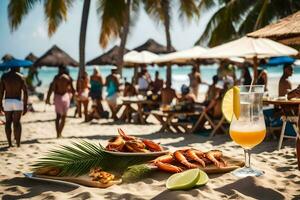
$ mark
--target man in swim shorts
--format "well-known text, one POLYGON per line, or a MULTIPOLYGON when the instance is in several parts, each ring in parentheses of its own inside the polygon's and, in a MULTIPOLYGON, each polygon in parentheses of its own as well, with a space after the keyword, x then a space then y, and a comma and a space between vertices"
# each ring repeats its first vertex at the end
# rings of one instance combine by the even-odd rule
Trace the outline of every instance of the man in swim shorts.
POLYGON ((67 71, 65 67, 61 66, 60 68, 59 66, 59 71, 58 75, 55 76, 50 86, 47 96, 46 100, 46 104, 50 104, 50 97, 53 91, 54 93, 54 101, 56 116, 55 125, 57 134, 57 138, 60 138, 61 136, 62 131, 64 127, 68 109, 70 105, 70 101, 72 97, 72 94, 74 97, 75 91, 75 90, 72 84, 72 79, 67 73, 67 71))
POLYGON ((22 114, 25 115, 27 111, 27 104, 28 98, 27 87, 25 81, 23 77, 19 72, 19 68, 11 68, 9 72, 2 75, 0 85, 0 112, 4 111, 6 120, 5 126, 5 130, 8 142, 9 147, 12 147, 11 135, 12 131, 11 125, 13 124, 13 129, 14 137, 16 141, 18 147, 20 147, 21 134, 22 130, 20 121, 22 114), (3 99, 4 96, 4 102, 2 105, 3 99), (23 94, 23 101, 22 98, 22 92, 23 94))

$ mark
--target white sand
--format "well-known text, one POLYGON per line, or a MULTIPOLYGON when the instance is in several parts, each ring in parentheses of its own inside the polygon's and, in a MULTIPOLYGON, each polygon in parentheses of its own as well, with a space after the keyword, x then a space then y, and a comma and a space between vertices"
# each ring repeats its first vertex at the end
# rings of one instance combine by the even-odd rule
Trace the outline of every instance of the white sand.
MULTIPOLYGON (((39 104, 34 107, 39 111, 35 113, 29 113, 22 119, 23 123, 23 131, 21 148, 6 149, 6 140, 4 132, 4 126, 0 126, 0 198, 5 199, 66 199, 70 198, 79 199, 170 199, 272 199, 300 199, 300 173, 297 169, 294 140, 290 140, 284 141, 284 146, 282 150, 276 151, 277 141, 265 141, 254 150, 252 162, 254 167, 259 168, 265 171, 265 175, 261 177, 255 178, 250 177, 239 179, 229 173, 216 175, 209 175, 210 179, 209 183, 205 186, 187 191, 168 191, 165 186, 165 182, 169 175, 164 173, 155 173, 151 177, 135 183, 116 185, 106 189, 100 189, 84 187, 73 187, 46 182, 25 179, 22 173, 26 172, 30 172, 30 165, 51 148, 55 147, 59 144, 67 144, 79 138, 104 143, 108 139, 115 135, 118 127, 122 128, 129 133, 158 141, 165 145, 174 147, 193 146, 203 150, 218 149, 222 150, 225 154, 236 158, 243 159, 242 149, 233 143, 228 135, 217 135, 211 140, 206 137, 193 134, 178 134, 156 133, 161 127, 153 118, 149 119, 156 124, 139 125, 127 124, 115 124, 110 121, 104 120, 94 121, 92 124, 88 123, 82 123, 82 119, 68 118, 66 126, 63 133, 64 139, 55 139, 54 116, 53 107, 47 107, 47 112, 43 112, 44 108, 44 104, 39 104)), ((74 109, 69 111, 70 115, 74 113, 74 109)))

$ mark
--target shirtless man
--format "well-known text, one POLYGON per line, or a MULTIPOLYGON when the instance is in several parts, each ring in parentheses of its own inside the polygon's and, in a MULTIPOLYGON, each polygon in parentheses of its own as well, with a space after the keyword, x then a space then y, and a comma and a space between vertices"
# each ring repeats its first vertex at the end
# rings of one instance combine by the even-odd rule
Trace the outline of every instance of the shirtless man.
POLYGON ((159 73, 159 71, 156 71, 155 74, 155 78, 153 82, 151 84, 152 88, 152 92, 155 94, 156 94, 163 88, 164 82, 161 78, 160 80, 159 73))
POLYGON ((200 82, 201 84, 201 80, 200 73, 196 70, 198 69, 195 66, 192 68, 192 72, 187 76, 189 76, 190 86, 191 90, 192 88, 192 92, 196 97, 197 98, 198 98, 199 86, 200 82))
POLYGON ((74 96, 75 92, 75 91, 72 84, 72 78, 68 75, 66 73, 66 69, 65 67, 61 67, 60 66, 58 75, 55 76, 50 86, 47 96, 46 100, 46 104, 50 104, 50 97, 53 91, 54 93, 54 102, 56 114, 55 127, 56 125, 57 138, 61 137, 61 134, 65 124, 65 121, 68 109, 70 105, 71 96, 69 93, 71 92, 74 96))
POLYGON ((279 96, 285 96, 289 91, 290 90, 292 89, 292 85, 290 81, 288 79, 291 75, 292 77, 293 72, 293 68, 290 64, 286 64, 285 66, 284 64, 283 71, 283 75, 281 77, 279 82, 278 93, 279 96))
POLYGON ((4 74, 1 78, 0 87, 0 112, 4 111, 6 120, 5 129, 9 147, 12 147, 11 136, 12 131, 11 126, 13 123, 13 130, 14 136, 16 140, 17 146, 20 147, 21 134, 22 130, 20 121, 22 113, 25 115, 27 111, 27 104, 28 98, 27 87, 25 81, 23 77, 19 72, 19 68, 11 68, 9 72, 4 74), (4 103, 2 106, 3 96, 4 98, 4 103), (23 101, 22 98, 22 91, 23 93, 23 101))
POLYGON ((177 98, 177 97, 176 93, 174 89, 172 89, 170 84, 167 84, 166 87, 161 90, 161 95, 162 103, 163 107, 165 105, 170 105, 173 99, 176 98, 177 98))

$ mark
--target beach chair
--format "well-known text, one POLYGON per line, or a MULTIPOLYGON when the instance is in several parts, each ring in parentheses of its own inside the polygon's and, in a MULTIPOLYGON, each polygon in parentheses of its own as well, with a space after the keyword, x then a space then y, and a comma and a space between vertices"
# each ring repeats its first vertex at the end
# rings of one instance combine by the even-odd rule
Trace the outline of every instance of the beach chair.
POLYGON ((198 129, 200 125, 203 121, 204 119, 209 123, 212 128, 213 126, 214 128, 215 124, 208 114, 204 111, 200 114, 200 115, 198 119, 194 125, 192 127, 189 132, 189 133, 193 133, 198 129))
POLYGON ((227 133, 227 129, 226 129, 225 125, 229 124, 228 123, 225 117, 224 116, 223 114, 221 118, 221 119, 212 120, 212 121, 211 125, 213 130, 212 131, 210 134, 210 138, 214 136, 217 132, 219 130, 220 130, 224 133, 227 133))
POLYGON ((299 135, 298 130, 297 124, 298 122, 298 116, 282 116, 282 118, 281 118, 283 122, 283 123, 280 135, 278 146, 278 150, 280 150, 282 146, 283 140, 284 138, 288 138, 297 139, 297 135, 299 135), (295 136, 287 135, 285 134, 288 122, 289 123, 291 123, 294 131, 295 131, 296 135, 295 136))

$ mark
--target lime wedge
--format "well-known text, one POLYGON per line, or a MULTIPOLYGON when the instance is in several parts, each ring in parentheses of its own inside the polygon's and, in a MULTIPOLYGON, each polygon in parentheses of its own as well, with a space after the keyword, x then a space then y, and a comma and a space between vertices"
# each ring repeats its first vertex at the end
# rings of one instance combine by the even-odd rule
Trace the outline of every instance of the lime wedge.
POLYGON ((234 87, 228 90, 225 94, 223 98, 222 105, 222 112, 227 121, 231 122, 233 115, 234 114, 237 119, 239 118, 240 114, 240 89, 236 86, 234 86, 234 87))
POLYGON ((189 189, 195 186, 199 179, 200 175, 200 170, 197 168, 193 169, 191 169, 180 173, 174 174, 168 178, 167 182, 166 183, 166 187, 171 190, 182 189, 189 189))
POLYGON ((209 177, 208 176, 204 171, 200 170, 199 169, 200 173, 200 176, 196 184, 196 186, 200 186, 204 185, 209 181, 209 177))

